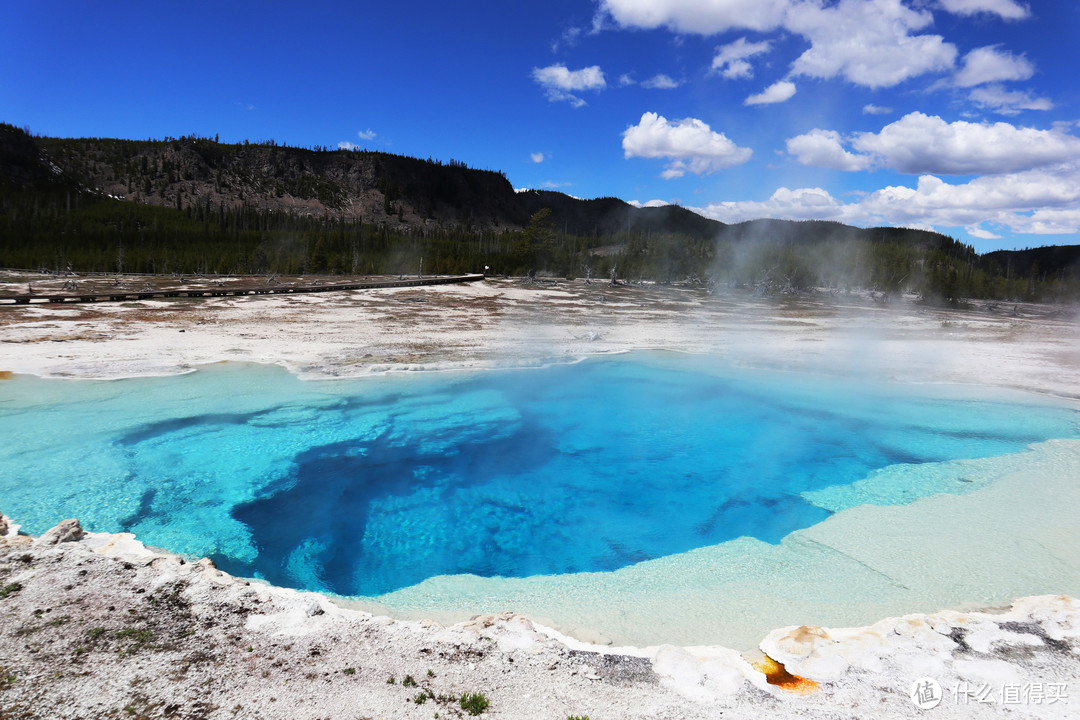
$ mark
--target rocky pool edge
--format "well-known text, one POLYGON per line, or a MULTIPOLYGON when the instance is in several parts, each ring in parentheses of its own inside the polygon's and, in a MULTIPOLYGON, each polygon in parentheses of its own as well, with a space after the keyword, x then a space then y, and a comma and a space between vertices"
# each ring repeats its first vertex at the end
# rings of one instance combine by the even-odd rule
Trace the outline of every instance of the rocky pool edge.
POLYGON ((482 714, 493 717, 754 717, 765 711, 780 717, 835 717, 838 713, 912 718, 926 712, 917 701, 938 689, 937 717, 1008 714, 1056 718, 1080 715, 1080 600, 1067 596, 1043 595, 1017 599, 1005 607, 904 615, 857 628, 783 627, 766 634, 753 654, 715 646, 604 647, 579 642, 512 612, 479 616, 454 625, 398 620, 340 607, 324 596, 231 577, 205 559, 195 562, 144 545, 131 534, 84 532, 76 519, 66 520, 37 538, 20 534, 11 519, 0 519, 0 705, 14 717, 102 717, 114 710, 154 717, 396 717, 467 716, 460 696, 480 692, 490 703, 482 714))

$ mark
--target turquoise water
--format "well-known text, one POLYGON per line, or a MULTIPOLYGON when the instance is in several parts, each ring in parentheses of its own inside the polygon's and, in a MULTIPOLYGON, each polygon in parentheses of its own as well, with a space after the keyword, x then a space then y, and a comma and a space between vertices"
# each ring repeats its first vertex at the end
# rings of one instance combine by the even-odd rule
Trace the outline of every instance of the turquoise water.
MULTIPOLYGON (((844 490, 880 467, 1009 454, 1044 439, 1080 437, 1080 414, 1069 406, 1017 395, 986 397, 986 390, 875 384, 863 381, 717 368, 703 358, 661 354, 636 354, 544 369, 303 382, 277 367, 221 364, 184 376, 106 381, 68 381, 21 377, 0 383, 0 409, 7 429, 0 455, 0 509, 35 535, 65 517, 78 517, 91 531, 134 531, 145 543, 196 556, 210 556, 226 571, 301 588, 372 597, 448 573, 508 577, 609 570, 746 536, 772 543, 861 499, 844 490), (830 487, 828 510, 806 499, 830 487)), ((939 490, 926 483, 895 495, 907 501, 939 490)))

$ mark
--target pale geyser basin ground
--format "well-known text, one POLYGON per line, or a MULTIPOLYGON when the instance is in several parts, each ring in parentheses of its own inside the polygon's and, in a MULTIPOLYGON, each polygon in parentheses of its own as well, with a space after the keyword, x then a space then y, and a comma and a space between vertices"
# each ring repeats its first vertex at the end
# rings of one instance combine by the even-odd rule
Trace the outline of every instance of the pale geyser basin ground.
MULTIPOLYGON (((781 301, 743 296, 714 297, 694 290, 572 285, 539 288, 503 281, 461 288, 386 291, 288 299, 237 299, 79 308, 24 307, 3 313, 4 370, 68 377, 109 377, 177 372, 220 359, 281 363, 306 376, 361 374, 397 369, 439 369, 531 364, 633 349, 677 349, 710 354, 740 365, 863 374, 906 381, 974 383, 1068 396, 1079 386, 1076 317, 1067 310, 1029 306, 943 311, 898 302, 884 308, 859 297, 815 297, 781 301)), ((703 573, 727 582, 721 631, 737 646, 750 646, 762 638, 754 623, 772 627, 789 623, 849 624, 901 612, 984 604, 1035 592, 1076 593, 1076 565, 1069 565, 1076 537, 1067 511, 1077 500, 1068 480, 1080 476, 1074 444, 1057 442, 1037 446, 1029 453, 973 462, 959 474, 984 477, 980 487, 963 496, 939 495, 897 507, 849 509, 776 545, 743 541, 748 547, 709 548, 589 577, 590 589, 549 586, 550 605, 518 603, 532 582, 567 582, 570 577, 503 581, 502 596, 491 598, 476 590, 468 602, 502 604, 549 619, 561 593, 577 598, 577 615, 557 624, 598 640, 626 639, 628 627, 680 644, 703 644, 703 635, 694 631, 719 605, 714 593, 692 591, 695 581, 661 580, 663 572, 703 573), (897 568, 934 586, 947 576, 948 588, 918 598, 889 579, 897 568), (768 581, 748 588, 738 568, 739 557, 768 581), (867 565, 862 585, 837 584, 839 576, 854 577, 867 565), (691 622, 666 620, 689 608, 691 622), (605 612, 616 621, 605 626, 597 617, 605 612)), ((438 617, 443 610, 418 611, 413 604, 446 579, 438 579, 391 598, 398 612, 438 617)))

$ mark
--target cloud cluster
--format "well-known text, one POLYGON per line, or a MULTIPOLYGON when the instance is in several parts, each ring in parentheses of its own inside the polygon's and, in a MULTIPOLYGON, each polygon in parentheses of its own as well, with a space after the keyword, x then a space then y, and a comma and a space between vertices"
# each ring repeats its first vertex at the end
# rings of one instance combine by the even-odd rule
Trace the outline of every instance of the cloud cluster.
POLYGON ((911 174, 927 173, 955 175, 1014 173, 1054 165, 1074 159, 1080 160, 1080 139, 1060 127, 1047 130, 1019 127, 1003 122, 994 123, 946 122, 940 117, 913 112, 886 126, 879 133, 858 133, 846 139, 834 131, 817 129, 787 140, 787 151, 804 164, 850 171, 880 167, 911 174), (845 149, 846 144, 856 152, 845 149))
POLYGON ((766 201, 723 202, 692 209, 707 217, 730 223, 766 217, 798 220, 823 219, 859 225, 884 225, 934 227, 963 227, 975 237, 990 239, 999 237, 990 227, 1028 234, 1072 234, 1080 232, 1080 162, 1073 161, 1051 168, 981 177, 963 183, 951 184, 933 175, 921 175, 914 186, 889 186, 868 194, 853 202, 843 202, 821 188, 780 188, 766 201))
MULTIPOLYGON (((1019 127, 1006 123, 946 122, 939 117, 912 112, 876 133, 862 133, 846 138, 836 131, 817 129, 787 140, 787 151, 803 163, 851 172, 881 167, 919 175, 914 185, 890 185, 846 202, 819 187, 777 189, 767 200, 719 202, 692 209, 707 217, 730 223, 766 217, 797 220, 822 219, 862 225, 965 228, 972 237, 997 240, 1002 229, 1029 234, 1072 234, 1080 232, 1080 139, 1070 133, 1074 125, 1059 125, 1047 130, 1019 127), (949 183, 938 175, 978 175, 968 181, 949 183)), ((749 149, 739 148, 701 122, 690 119, 674 123, 648 112, 638 125, 625 131, 623 145, 627 156, 678 158, 665 172, 665 177, 680 177, 699 154, 704 162, 703 148, 712 147, 720 168, 739 162, 740 153, 749 159, 749 149)))
POLYGON ((960 87, 971 87, 1000 81, 1023 80, 1031 78, 1035 71, 1033 64, 1024 57, 1001 51, 998 46, 987 46, 974 49, 965 55, 962 68, 955 74, 954 83, 960 87))
POLYGON ((627 201, 629 205, 640 208, 645 207, 662 207, 673 204, 663 200, 655 199, 643 203, 636 200, 627 201))
POLYGON ((580 107, 586 104, 584 100, 573 94, 585 90, 600 90, 606 88, 606 80, 599 66, 593 66, 571 71, 564 64, 554 64, 543 68, 534 68, 532 74, 533 79, 545 89, 548 98, 552 101, 568 101, 575 107, 580 107))
POLYGON ((868 169, 872 163, 872 157, 851 153, 843 147, 844 142, 840 134, 832 130, 815 129, 807 133, 787 140, 786 145, 788 153, 796 157, 801 164, 845 171, 855 171, 868 169))
POLYGON ((692 117, 672 122, 655 113, 647 112, 642 115, 638 124, 630 127, 623 133, 622 145, 625 157, 660 158, 670 159, 661 176, 667 179, 681 177, 688 172, 699 175, 710 173, 747 162, 752 155, 751 149, 738 146, 723 134, 712 131, 708 124, 692 117))
POLYGON ((650 89, 673 89, 679 87, 681 83, 666 75, 662 74, 657 75, 642 82, 641 86, 650 89))
POLYGON ((1029 171, 998 176, 981 177, 963 184, 950 184, 932 175, 921 176, 915 188, 905 187, 887 187, 865 198, 860 204, 870 213, 901 222, 917 218, 936 225, 978 227, 984 222, 1006 227, 1016 232, 1040 234, 1075 233, 1080 229, 1080 167, 1072 163, 1055 169, 1029 171))
POLYGON ((974 15, 982 13, 997 15, 1003 18, 1013 20, 1023 19, 1029 16, 1030 12, 1027 7, 1018 3, 1014 0, 939 0, 941 8, 951 13, 961 15, 974 15))
POLYGON ((996 45, 975 48, 964 56, 962 67, 955 74, 951 82, 955 87, 970 89, 968 97, 975 105, 1003 115, 1014 115, 1023 110, 1048 110, 1053 108, 1053 103, 1047 98, 1035 98, 1025 91, 1005 89, 1001 82, 1029 80, 1035 73, 1035 66, 1022 55, 1018 56, 1002 50, 996 45))
POLYGON ((845 138, 835 131, 818 129, 787 140, 787 151, 803 163, 847 171, 882 167, 919 176, 914 185, 889 185, 850 202, 841 201, 822 188, 781 188, 765 201, 722 202, 695 209, 702 214, 728 223, 764 217, 792 219, 826 219, 861 225, 964 227, 974 238, 999 239, 998 230, 1032 234, 1071 234, 1080 232, 1080 139, 1071 133, 1072 125, 1059 125, 1047 130, 1019 127, 1006 123, 948 122, 916 111, 874 133, 861 133, 845 138), (969 181, 949 183, 938 175, 974 175, 969 181))
POLYGON ((824 79, 842 77, 853 83, 872 88, 889 87, 921 74, 951 69, 958 50, 937 34, 911 34, 932 24, 933 18, 929 12, 910 9, 899 0, 841 0, 838 4, 829 7, 812 3, 797 3, 789 11, 785 27, 809 39, 811 46, 792 65, 792 74, 824 79))
MULTIPOLYGON (((912 33, 928 27, 934 21, 930 12, 910 9, 899 0, 842 0, 833 5, 801 0, 603 0, 602 8, 619 26, 638 28, 666 27, 676 32, 709 35, 740 29, 760 31, 786 30, 806 38, 811 46, 792 65, 792 74, 820 78, 843 77, 854 83, 871 87, 892 86, 915 75, 952 68, 957 53, 956 48, 937 35, 912 33)), ((769 49, 766 43, 749 43, 742 39, 718 49, 712 68, 727 78, 747 77, 752 69, 746 59, 769 49)))
POLYGON ((766 88, 763 92, 747 97, 743 104, 748 105, 758 105, 773 104, 783 102, 791 98, 796 92, 796 86, 791 81, 781 80, 766 88))
POLYGON ((620 26, 647 29, 665 27, 677 33, 709 35, 717 34, 734 29, 746 29, 758 31, 767 31, 779 28, 789 7, 794 0, 602 0, 601 8, 620 26))
MULTIPOLYGON (((786 140, 786 152, 802 164, 847 172, 886 170, 917 176, 912 182, 895 184, 842 200, 819 187, 779 188, 766 200, 714 203, 697 211, 728 223, 762 217, 831 219, 856 224, 963 227, 974 237, 992 239, 1005 229, 1019 233, 1080 233, 1080 140, 1073 125, 1041 129, 1002 122, 947 121, 933 114, 911 112, 875 132, 845 132, 819 127, 786 140)), ((1051 100, 1009 84, 1030 81, 1038 71, 1032 61, 997 44, 962 51, 936 31, 935 15, 984 16, 1014 22, 1032 14, 1025 0, 598 0, 605 27, 666 30, 703 36, 743 31, 801 38, 805 43, 780 80, 744 100, 746 106, 781 103, 795 95, 800 78, 844 81, 869 89, 890 88, 920 76, 938 75, 930 90, 949 90, 978 108, 1002 115, 1054 108, 1051 100)), ((667 158, 663 178, 678 178, 688 173, 705 174, 748 161, 752 153, 695 118, 673 121, 648 112, 622 136, 625 157, 667 158)), ((715 48, 709 73, 730 81, 751 79, 779 40, 736 38, 715 48)), ((867 116, 892 114, 892 108, 867 103, 861 110, 867 116)))
MULTIPOLYGON (((793 62, 788 78, 802 76, 822 79, 841 78, 869 88, 891 87, 918 75, 951 71, 955 66, 959 50, 940 35, 925 32, 935 21, 927 3, 904 4, 903 0, 840 0, 826 3, 821 0, 600 0, 601 12, 621 27, 646 29, 667 28, 674 32, 707 36, 737 30, 764 32, 786 31, 803 37, 811 46, 793 62)), ((1032 67, 1024 58, 1011 55, 992 46, 969 52, 956 80, 964 87, 1008 79, 1025 79, 1031 76, 1032 67)), ((753 74, 749 59, 770 50, 769 41, 748 42, 745 37, 718 48, 710 69, 726 79, 747 78, 753 74)), ((958 15, 989 14, 1012 20, 1028 17, 1028 9, 1014 0, 938 0, 937 8, 958 15)))
POLYGON ((1008 91, 999 83, 982 87, 974 88, 969 95, 969 99, 979 106, 987 108, 1003 115, 1016 115, 1022 110, 1034 110, 1045 111, 1050 110, 1055 106, 1050 99, 1032 97, 1027 91, 1008 91))
MULTIPOLYGON (((358 131, 357 135, 361 140, 366 141, 372 140, 377 136, 376 132, 370 129, 362 131, 358 131)), ((343 150, 355 150, 360 149, 362 145, 346 141, 338 142, 337 148, 343 150)))
POLYGON ((809 188, 791 189, 781 187, 765 202, 750 201, 714 203, 702 208, 692 208, 701 215, 727 223, 736 223, 754 219, 769 218, 799 220, 820 219, 853 222, 857 219, 847 206, 834 198, 826 191, 820 188, 809 188))
POLYGON ((617 83, 620 87, 624 87, 638 85, 647 89, 660 89, 664 90, 677 88, 683 85, 683 81, 675 79, 663 73, 659 73, 639 83, 630 73, 624 73, 618 77, 617 83))
POLYGON ((718 47, 712 62, 711 70, 727 79, 741 79, 753 77, 753 69, 748 60, 753 57, 765 53, 770 49, 771 43, 767 41, 749 43, 744 36, 734 42, 718 47))

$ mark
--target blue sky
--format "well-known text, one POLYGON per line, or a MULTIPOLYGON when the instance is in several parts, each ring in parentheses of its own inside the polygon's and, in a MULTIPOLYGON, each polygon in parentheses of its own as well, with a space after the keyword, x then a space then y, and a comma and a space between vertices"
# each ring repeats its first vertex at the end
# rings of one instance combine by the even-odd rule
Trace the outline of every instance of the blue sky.
POLYGON ((230 141, 271 139, 292 145, 374 149, 504 171, 516 188, 552 188, 580 197, 616 196, 635 203, 678 203, 726 223, 761 217, 832 219, 856 225, 905 225, 938 229, 984 250, 1080 242, 1080 4, 1061 0, 553 0, 529 2, 402 0, 395 2, 35 2, 0 7, 0 119, 43 135, 148 138, 194 134, 230 141))

